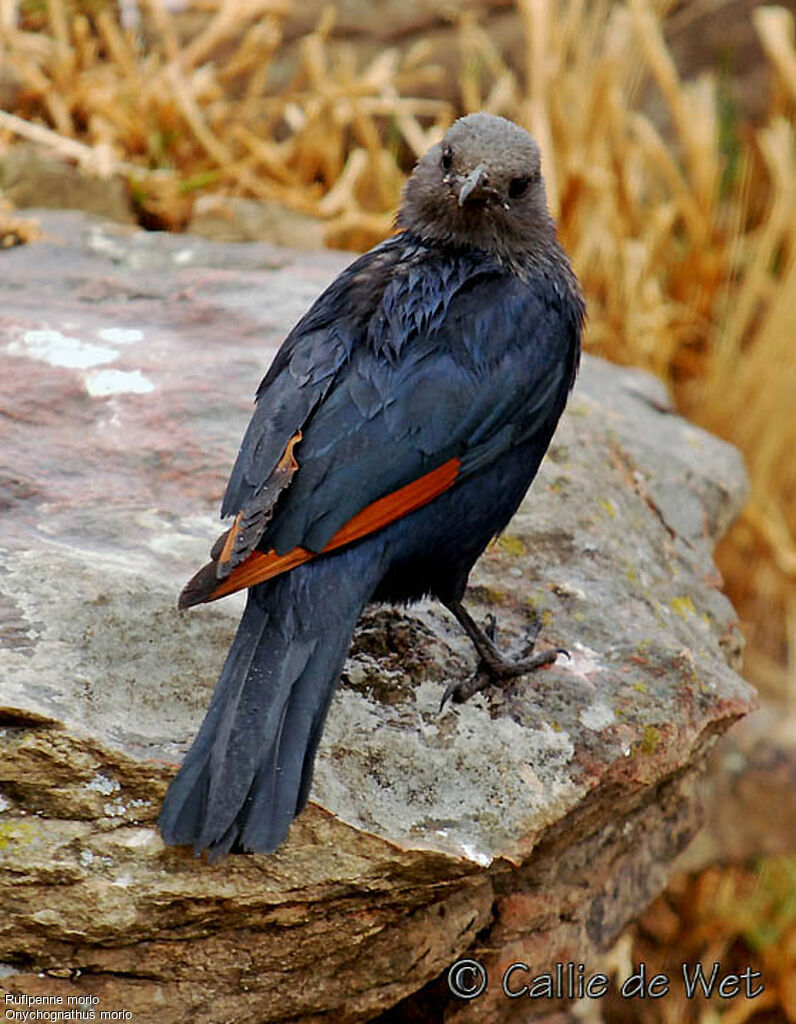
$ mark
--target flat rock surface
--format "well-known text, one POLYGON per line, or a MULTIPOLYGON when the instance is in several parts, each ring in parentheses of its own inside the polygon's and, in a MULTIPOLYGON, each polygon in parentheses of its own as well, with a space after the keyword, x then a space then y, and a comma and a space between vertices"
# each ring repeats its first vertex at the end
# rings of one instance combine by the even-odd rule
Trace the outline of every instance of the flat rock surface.
POLYGON ((259 381, 284 334, 350 257, 139 233, 73 213, 41 214, 44 240, 0 254, 0 524, 0 722, 3 726, 0 765, 0 959, 11 991, 95 995, 105 1010, 123 1007, 145 1020, 253 1021, 367 1019, 437 978, 477 940, 494 985, 472 1005, 438 994, 447 1019, 501 1020, 510 1011, 500 994, 499 967, 517 958, 544 971, 557 961, 595 956, 664 885, 672 862, 699 825, 693 776, 716 737, 753 705, 752 690, 735 672, 740 634, 711 559, 712 547, 744 500, 745 473, 737 452, 670 413, 663 388, 648 376, 586 358, 578 386, 538 478, 506 534, 485 553, 471 579, 469 603, 477 617, 498 616, 500 644, 518 651, 535 619, 542 620, 539 644, 569 649, 552 668, 439 713, 444 686, 474 670, 472 649, 446 611, 431 602, 409 609, 375 608, 363 618, 324 734, 310 806, 276 856, 229 859, 214 867, 162 845, 154 827, 159 801, 204 712, 241 609, 239 597, 181 614, 174 609, 178 589, 202 562, 219 529, 215 514, 259 381))

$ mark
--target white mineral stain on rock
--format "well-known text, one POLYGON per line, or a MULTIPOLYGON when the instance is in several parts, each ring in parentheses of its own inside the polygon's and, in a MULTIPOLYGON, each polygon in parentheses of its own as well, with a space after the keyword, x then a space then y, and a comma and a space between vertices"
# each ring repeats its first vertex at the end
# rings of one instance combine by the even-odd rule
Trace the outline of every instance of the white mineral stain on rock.
POLYGON ((119 355, 116 350, 90 343, 53 329, 26 330, 20 339, 11 342, 8 347, 8 351, 13 354, 26 356, 52 365, 76 369, 85 369, 111 362, 119 355))
MULTIPOLYGON (((115 834, 115 841, 118 845, 122 845, 129 848, 139 848, 151 843, 160 842, 159 835, 153 828, 140 828, 125 834, 115 834)), ((144 801, 132 801, 131 804, 137 804, 144 803, 144 801)))
POLYGON ((576 642, 569 650, 570 658, 560 656, 557 660, 557 666, 566 670, 586 681, 591 681, 590 677, 603 671, 600 656, 597 652, 585 645, 576 642))
POLYGON ((104 775, 99 774, 94 778, 84 784, 84 788, 108 795, 120 789, 120 784, 115 780, 111 779, 104 775))
POLYGON ((98 330, 98 336, 103 340, 114 344, 125 345, 134 343, 140 341, 144 338, 144 334, 142 330, 131 328, 110 327, 98 330))
POLYGON ((472 844, 466 842, 459 845, 462 852, 467 859, 476 863, 483 867, 489 867, 492 861, 492 857, 488 854, 482 851, 477 850, 472 844))
POLYGON ((155 385, 138 370, 132 371, 126 371, 107 369, 92 372, 86 375, 84 383, 87 391, 93 397, 104 397, 116 394, 148 394, 155 390, 155 385))
POLYGON ((615 716, 613 710, 607 704, 598 702, 579 712, 579 719, 583 726, 589 729, 597 731, 615 723, 615 716))

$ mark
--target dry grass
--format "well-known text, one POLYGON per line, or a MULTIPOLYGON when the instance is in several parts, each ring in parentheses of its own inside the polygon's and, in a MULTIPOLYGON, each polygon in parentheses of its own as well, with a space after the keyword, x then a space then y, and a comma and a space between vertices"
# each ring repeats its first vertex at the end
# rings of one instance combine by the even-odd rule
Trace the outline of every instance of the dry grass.
POLYGON ((326 219, 329 243, 365 246, 389 232, 404 175, 398 160, 408 152, 414 158, 438 138, 455 114, 450 103, 406 93, 432 85, 439 71, 427 65, 427 48, 420 46, 403 56, 389 49, 363 67, 349 50, 330 58, 326 41, 335 19, 330 7, 314 32, 301 39, 294 72, 275 92, 271 84, 282 40, 281 28, 288 6, 285 0, 222 0, 200 33, 182 45, 173 18, 159 0, 141 0, 144 32, 122 29, 108 4, 95 5, 95 13, 66 12, 63 0, 50 0, 38 18, 23 14, 0 21, 0 52, 23 86, 15 113, 29 121, 45 122, 51 130, 46 140, 38 123, 26 127, 0 115, 0 128, 44 142, 99 173, 126 173, 144 220, 175 229, 185 225, 193 192, 207 188, 279 202, 326 219), (25 31, 26 20, 32 20, 38 31, 25 31))
POLYGON ((765 860, 754 866, 712 867, 693 877, 679 876, 623 938, 613 952, 613 968, 618 979, 627 979, 642 961, 647 965, 647 979, 661 972, 672 981, 666 998, 645 1001, 611 998, 603 1009, 610 1024, 792 1024, 796 1019, 796 857, 781 857, 765 860), (732 974, 740 976, 749 968, 757 974, 748 976, 752 991, 764 988, 753 998, 746 998, 746 980, 742 980, 740 993, 734 998, 706 1000, 698 988, 696 997, 687 999, 682 968, 686 963, 692 975, 695 964, 701 964, 709 977, 715 963, 721 964, 721 977, 732 974))
POLYGON ((682 82, 661 35, 664 6, 655 0, 517 0, 527 39, 527 67, 512 68, 470 14, 458 21, 458 77, 448 102, 438 98, 441 72, 430 45, 420 43, 408 52, 386 49, 366 63, 351 49, 328 43, 335 13, 329 7, 315 30, 300 40, 287 78, 280 61, 287 0, 208 0, 203 27, 187 40, 162 0, 139 0, 143 31, 122 27, 112 0, 0 0, 0 57, 21 84, 14 115, 0 113, 0 140, 33 135, 100 174, 123 173, 129 180, 145 225, 184 227, 195 194, 206 189, 273 200, 324 219, 329 244, 362 249, 387 234, 407 169, 458 112, 484 108, 527 124, 542 144, 551 203, 589 299, 588 347, 612 359, 646 367, 670 381, 682 411, 739 446, 746 455, 753 487, 747 510, 720 549, 720 563, 751 640, 748 666, 752 676, 796 700, 796 355, 790 311, 796 300, 796 220, 793 113, 796 108, 796 63, 792 14, 780 7, 758 7, 749 29, 760 36, 771 67, 772 97, 766 124, 744 124, 728 114, 715 75, 682 82), (652 82, 656 119, 642 109, 638 94, 652 82))

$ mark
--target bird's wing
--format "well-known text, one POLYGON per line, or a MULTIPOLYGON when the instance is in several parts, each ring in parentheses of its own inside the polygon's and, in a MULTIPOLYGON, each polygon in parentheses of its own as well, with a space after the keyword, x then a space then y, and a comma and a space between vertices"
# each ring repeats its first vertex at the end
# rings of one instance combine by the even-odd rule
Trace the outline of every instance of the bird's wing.
MULTIPOLYGON (((315 376, 312 402, 304 401, 304 420, 286 420, 284 447, 267 479, 280 500, 277 508, 272 504, 256 550, 235 542, 235 529, 243 531, 252 503, 239 508, 232 531, 217 543, 213 560, 192 579, 181 595, 182 607, 212 599, 284 572, 302 562, 380 529, 424 504, 490 462, 559 415, 573 374, 579 327, 569 315, 565 299, 543 281, 532 286, 493 268, 470 276, 452 288, 436 287, 426 273, 413 282, 408 274, 387 289, 363 340, 349 348, 330 377, 319 377, 317 365, 307 369, 315 376), (242 556, 226 568, 223 557, 237 550, 242 556)), ((282 387, 272 387, 277 400, 285 404, 296 399, 282 394, 282 387)), ((239 458, 254 464, 245 443, 239 458)))
POLYGON ((255 549, 271 520, 275 504, 298 468, 293 451, 302 437, 302 429, 326 396, 342 367, 347 363, 361 333, 360 322, 379 301, 381 290, 401 252, 394 240, 389 240, 353 262, 318 298, 284 341, 258 389, 255 410, 244 437, 222 501, 221 518, 236 517, 231 527, 218 539, 211 552, 220 579, 226 576, 255 549), (351 311, 362 310, 359 320, 351 311))

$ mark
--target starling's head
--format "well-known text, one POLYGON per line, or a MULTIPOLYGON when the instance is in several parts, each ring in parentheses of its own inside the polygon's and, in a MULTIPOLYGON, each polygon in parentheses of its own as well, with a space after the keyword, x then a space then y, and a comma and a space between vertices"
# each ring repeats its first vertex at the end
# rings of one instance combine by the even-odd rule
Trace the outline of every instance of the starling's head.
POLYGON ((532 255, 554 236, 554 227, 547 206, 538 145, 526 131, 504 118, 477 112, 461 118, 452 125, 441 142, 430 149, 420 160, 405 187, 398 223, 426 239, 485 250, 510 259, 532 255))

